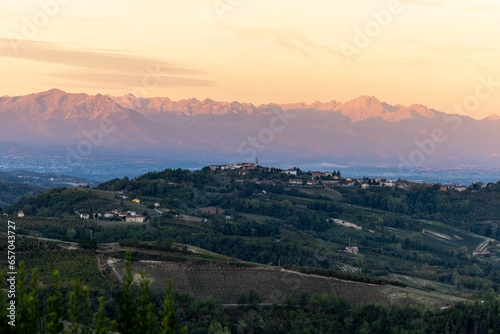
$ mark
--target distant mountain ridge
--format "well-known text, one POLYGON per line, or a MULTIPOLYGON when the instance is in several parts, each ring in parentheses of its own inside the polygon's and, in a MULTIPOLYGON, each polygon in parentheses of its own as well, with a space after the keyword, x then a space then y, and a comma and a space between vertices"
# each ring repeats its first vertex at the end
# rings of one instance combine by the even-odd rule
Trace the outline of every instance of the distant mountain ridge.
POLYGON ((334 101, 326 102, 253 105, 249 103, 191 99, 173 101, 166 97, 138 98, 130 94, 119 97, 105 95, 69 94, 57 89, 15 97, 0 96, 0 120, 3 130, 0 134, 0 148, 4 150, 19 145, 40 149, 64 150, 68 146, 74 147, 86 141, 91 141, 91 154, 104 154, 108 153, 161 155, 215 161, 251 160, 255 156, 285 160, 332 161, 340 159, 398 162, 398 156, 408 160, 414 150, 420 150, 419 156, 425 163, 458 162, 497 163, 500 156, 500 127, 499 116, 493 115, 482 120, 476 120, 466 116, 451 115, 417 104, 409 106, 391 105, 372 96, 362 96, 344 103, 334 101), (436 129, 447 139, 437 143, 435 133, 436 129), (419 147, 419 143, 429 143, 429 148, 419 147))

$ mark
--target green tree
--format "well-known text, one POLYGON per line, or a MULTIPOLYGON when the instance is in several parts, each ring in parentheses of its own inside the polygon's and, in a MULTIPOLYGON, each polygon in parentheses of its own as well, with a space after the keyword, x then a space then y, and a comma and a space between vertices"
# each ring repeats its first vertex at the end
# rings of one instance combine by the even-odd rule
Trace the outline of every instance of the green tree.
POLYGON ((63 320, 64 316, 64 310, 62 306, 62 294, 60 288, 59 272, 56 270, 53 275, 54 285, 54 291, 52 296, 48 298, 47 302, 46 321, 46 325, 45 327, 46 333, 60 333, 64 328, 63 320))
POLYGON ((99 310, 94 315, 94 325, 96 334, 104 334, 108 333, 109 325, 109 321, 106 315, 106 313, 105 302, 104 297, 100 297, 99 300, 99 310))
POLYGON ((19 267, 19 274, 16 286, 17 312, 16 325, 20 334, 26 334, 37 333, 39 328, 41 316, 40 309, 40 301, 38 298, 37 282, 38 274, 38 268, 33 269, 29 292, 25 285, 25 278, 24 261, 21 261, 19 267))
POLYGON ((67 235, 70 239, 74 239, 77 233, 75 229, 73 227, 69 227, 71 228, 68 228, 66 233, 67 235))
POLYGON ((88 249, 96 250, 98 247, 97 239, 95 238, 91 238, 88 243, 87 246, 88 249))
POLYGON ((122 280, 123 286, 121 292, 121 298, 118 303, 119 307, 120 313, 118 317, 118 329, 121 333, 125 334, 134 332, 135 306, 133 302, 132 290, 133 284, 132 264, 131 257, 131 251, 127 249, 125 259, 125 273, 122 280))

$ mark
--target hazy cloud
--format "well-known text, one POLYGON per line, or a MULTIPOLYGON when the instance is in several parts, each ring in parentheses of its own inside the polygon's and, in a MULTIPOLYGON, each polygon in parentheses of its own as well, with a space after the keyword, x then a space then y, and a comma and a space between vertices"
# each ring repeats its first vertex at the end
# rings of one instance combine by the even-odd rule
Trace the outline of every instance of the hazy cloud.
POLYGON ((408 39, 411 41, 434 53, 450 58, 460 60, 476 67, 479 69, 483 69, 485 67, 480 64, 466 57, 461 56, 467 54, 471 54, 479 52, 490 51, 495 51, 495 49, 485 48, 478 48, 469 46, 457 45, 437 45, 422 41, 414 39, 408 39))
MULTIPOLYGON (((72 71, 74 72, 52 73, 48 75, 54 78, 57 78, 75 82, 90 83, 89 87, 98 88, 121 88, 130 89, 132 87, 141 85, 144 78, 144 74, 110 72, 106 71, 95 71, 91 72, 85 71, 72 71)), ((207 80, 166 75, 162 74, 160 70, 157 76, 158 80, 157 82, 159 87, 200 87, 215 86, 214 82, 207 80)), ((76 84, 77 88, 80 85, 76 84)))
POLYGON ((19 40, 18 53, 12 46, 13 41, 0 38, 0 57, 16 58, 34 61, 75 67, 76 70, 52 75, 56 77, 82 82, 94 80, 100 82, 113 83, 117 86, 133 84, 134 86, 140 84, 142 77, 148 74, 148 68, 153 68, 163 78, 162 85, 171 86, 213 86, 215 82, 191 77, 207 74, 206 72, 196 69, 187 67, 175 62, 169 62, 164 60, 124 54, 107 50, 83 50, 70 48, 51 43, 19 40), (121 78, 119 81, 114 78, 121 78), (77 70, 83 68, 87 70, 77 70))
MULTIPOLYGON (((481 4, 483 5, 477 5, 477 3, 473 5, 465 4, 465 2, 461 4, 456 1, 450 0, 437 0, 433 1, 417 0, 399 0, 400 3, 406 4, 410 4, 428 7, 446 7, 454 9, 452 10, 467 11, 482 11, 489 10, 497 8, 497 6, 493 5, 481 4)), ((376 0, 379 2, 387 2, 384 0, 376 0)))

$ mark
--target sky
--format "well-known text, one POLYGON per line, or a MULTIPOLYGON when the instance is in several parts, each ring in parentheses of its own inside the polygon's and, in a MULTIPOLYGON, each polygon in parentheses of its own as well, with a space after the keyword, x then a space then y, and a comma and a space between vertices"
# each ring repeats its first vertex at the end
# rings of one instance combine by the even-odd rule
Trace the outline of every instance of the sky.
POLYGON ((370 95, 393 105, 423 104, 440 111, 453 111, 477 118, 500 113, 500 6, 496 0, 403 0, 396 1, 356 0, 141 0, 2 0, 0 19, 0 95, 23 95, 55 88, 70 92, 100 93, 118 96, 130 93, 142 97, 166 96, 174 100, 191 98, 246 102, 256 104, 270 103, 348 101, 362 95, 370 95))

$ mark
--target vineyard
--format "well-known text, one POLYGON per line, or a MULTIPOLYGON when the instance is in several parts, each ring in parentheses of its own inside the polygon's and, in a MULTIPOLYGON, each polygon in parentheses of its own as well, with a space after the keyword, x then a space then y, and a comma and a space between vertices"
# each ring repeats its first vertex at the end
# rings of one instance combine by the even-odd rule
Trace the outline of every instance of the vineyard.
MULTIPOLYGON (((139 261, 134 263, 134 272, 137 278, 143 270, 146 276, 151 282, 152 290, 164 290, 168 279, 172 279, 174 290, 189 293, 197 298, 211 297, 224 304, 235 304, 242 294, 248 295, 252 291, 257 291, 261 297, 263 303, 280 303, 283 296, 299 297, 302 291, 312 294, 327 294, 346 297, 350 304, 368 303, 372 302, 405 305, 414 305, 431 307, 435 306, 439 307, 447 305, 456 299, 436 295, 419 291, 386 285, 387 286, 356 282, 299 273, 282 269, 277 267, 244 267, 221 263, 194 264, 189 262, 180 263, 157 261, 139 261)), ((124 273, 124 263, 109 257, 108 262, 120 279, 124 273)))

